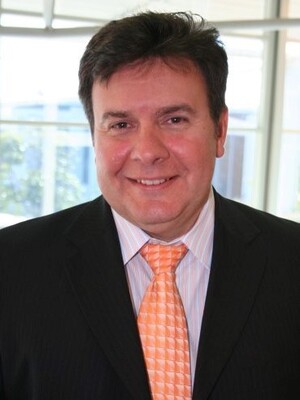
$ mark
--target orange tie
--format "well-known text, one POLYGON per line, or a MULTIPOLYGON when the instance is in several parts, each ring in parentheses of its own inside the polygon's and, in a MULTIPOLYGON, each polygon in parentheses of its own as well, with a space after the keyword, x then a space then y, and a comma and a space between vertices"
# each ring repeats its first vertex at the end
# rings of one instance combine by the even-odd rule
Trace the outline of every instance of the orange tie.
POLYGON ((181 299, 175 281, 175 271, 178 264, 187 252, 185 244, 177 245, 146 244, 140 252, 154 272, 154 277, 146 292, 141 305, 138 317, 138 325, 143 348, 146 365, 149 377, 153 400, 191 400, 191 384, 188 337, 186 319, 181 299))

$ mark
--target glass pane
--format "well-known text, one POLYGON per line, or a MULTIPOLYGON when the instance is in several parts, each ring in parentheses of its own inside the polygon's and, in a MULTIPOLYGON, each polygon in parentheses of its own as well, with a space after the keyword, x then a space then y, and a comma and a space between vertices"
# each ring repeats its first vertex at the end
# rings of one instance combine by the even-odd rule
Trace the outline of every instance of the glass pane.
POLYGON ((64 128, 24 125, 8 125, 2 124, 0 130, 0 226, 15 222, 15 218, 30 218, 49 213, 89 200, 99 194, 95 176, 94 155, 89 130, 75 127, 64 128))
POLYGON ((223 195, 232 199, 245 202, 243 203, 251 204, 253 201, 255 185, 255 173, 258 160, 258 146, 256 132, 237 131, 229 131, 226 143, 226 149, 225 154, 221 159, 217 159, 213 183, 216 189, 223 195))
MULTIPOLYGON (((300 18, 300 1, 298 0, 289 0, 288 7, 288 11, 287 16, 290 18, 300 18)), ((300 39, 300 25, 298 22, 298 26, 299 27, 295 26, 295 29, 290 29, 288 32, 288 38, 291 40, 297 40, 299 43, 300 39)))
POLYGON ((226 96, 226 101, 232 117, 230 121, 235 127, 238 123, 248 127, 256 127, 258 123, 258 113, 260 105, 262 78, 262 70, 264 43, 262 39, 231 37, 225 36, 221 38, 225 44, 225 48, 228 54, 229 72, 226 96))
POLYGON ((283 125, 285 129, 296 129, 300 130, 300 43, 294 42, 288 42, 286 45, 286 56, 285 79, 284 109, 283 125))
POLYGON ((136 10, 139 5, 139 0, 128 0, 125 2, 121 0, 112 0, 104 2, 100 2, 97 0, 89 0, 87 7, 87 2, 83 0, 56 0, 55 5, 54 12, 56 16, 68 16, 86 18, 90 18, 102 20, 108 20, 120 17, 131 12, 136 10))
POLYGON ((262 165, 260 157, 261 153, 261 143, 262 137, 259 123, 261 110, 260 105, 262 82, 263 52, 264 48, 263 41, 259 39, 252 39, 233 37, 223 37, 228 56, 229 66, 229 74, 226 99, 229 110, 229 131, 226 143, 226 149, 225 156, 217 160, 214 180, 214 184, 217 190, 225 196, 250 204, 257 206, 256 201, 256 192, 258 188, 259 176, 261 176, 260 166, 262 165))
POLYGON ((182 0, 174 0, 170 1, 162 0, 150 0, 141 2, 137 0, 128 0, 125 2, 121 0, 112 0, 108 2, 100 2, 97 0, 89 0, 88 5, 86 1, 80 0, 56 0, 55 5, 55 14, 62 16, 74 16, 86 18, 97 18, 103 20, 108 20, 120 17, 141 11, 150 10, 165 12, 183 10, 187 10, 201 14, 207 19, 222 20, 247 19, 258 19, 264 17, 265 7, 265 1, 261 0, 203 0, 188 0, 183 3, 182 0))
POLYGON ((288 16, 291 18, 300 18, 300 4, 299 0, 289 0, 288 11, 288 16))
MULTIPOLYGON (((182 0, 175 0, 171 1, 161 0, 150 0, 141 2, 137 0, 128 0, 125 2, 121 0, 112 0, 108 2, 100 2, 97 0, 89 0, 88 2, 83 0, 56 0, 54 3, 54 11, 55 15, 97 19, 102 20, 116 18, 143 10, 169 11, 188 10, 199 13, 208 19, 221 20, 246 19, 259 19, 264 17, 265 7, 266 1, 260 0, 201 0, 187 0, 183 5, 182 0)), ((44 1, 40 0, 27 0, 23 2, 19 0, 2 0, 2 7, 7 9, 30 12, 43 12, 44 1)), ((297 7, 295 0, 295 5, 290 6, 293 14, 293 8, 297 7)))
POLYGON ((45 23, 43 18, 41 17, 34 16, 14 15, 16 14, 3 13, 1 16, 1 25, 4 27, 12 27, 33 28, 38 28, 42 29, 45 27, 45 23))
POLYGON ((28 0, 24 1, 16 0, 2 0, 1 3, 1 7, 5 9, 15 10, 17 11, 21 11, 25 10, 27 12, 40 12, 40 14, 43 10, 43 6, 44 2, 43 0, 28 0))
MULTIPOLYGON (((58 18, 54 18, 52 22, 52 26, 54 29, 69 28, 79 28, 83 27, 86 28, 90 26, 91 27, 91 31, 90 38, 92 35, 94 30, 95 33, 96 32, 98 24, 96 24, 96 29, 95 26, 95 22, 92 20, 88 22, 87 20, 77 20, 58 18)), ((86 38, 86 45, 88 41, 88 38, 86 38)))
POLYGON ((1 94, 0 115, 2 122, 0 126, 0 227, 17 221, 50 213, 93 198, 100 193, 96 183, 93 150, 91 143, 91 137, 85 116, 78 98, 78 71, 79 61, 88 38, 54 38, 50 39, 40 38, 2 37, 0 41, 0 86, 1 94))
POLYGON ((279 176, 278 193, 277 214, 300 221, 300 114, 299 110, 300 100, 300 82, 299 78, 300 64, 300 42, 288 42, 286 46, 285 86, 284 95, 283 124, 284 131, 281 143, 280 170, 279 176))
POLYGON ((199 1, 204 14, 207 19, 220 21, 229 20, 242 20, 259 19, 265 17, 266 1, 264 0, 226 0, 228 1, 220 0, 207 0, 203 1, 199 1))
POLYGON ((61 121, 86 122, 78 97, 78 73, 79 61, 87 41, 87 37, 77 38, 38 38, 2 37, 0 43, 0 74, 1 108, 0 113, 1 119, 49 121, 61 121), (68 108, 69 113, 65 112, 68 108))
POLYGON ((285 133, 283 136, 281 146, 281 156, 279 180, 278 191, 277 214, 284 217, 300 222, 300 128, 298 133, 285 133))

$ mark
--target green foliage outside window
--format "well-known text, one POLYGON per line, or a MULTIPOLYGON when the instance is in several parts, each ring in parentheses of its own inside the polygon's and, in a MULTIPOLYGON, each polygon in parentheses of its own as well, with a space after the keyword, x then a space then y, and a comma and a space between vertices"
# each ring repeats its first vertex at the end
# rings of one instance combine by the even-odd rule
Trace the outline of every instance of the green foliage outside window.
MULTIPOLYGON (((44 176, 42 161, 43 159, 43 152, 48 150, 43 148, 43 137, 41 129, 34 132, 21 134, 8 132, 0 132, 0 213, 16 215, 30 218, 43 214, 43 200, 47 193, 47 186, 49 183, 44 176)), ((47 170, 47 176, 54 174, 54 195, 53 202, 54 210, 66 208, 80 202, 83 192, 83 188, 74 168, 77 163, 76 158, 77 150, 70 147, 57 147, 55 153, 55 162, 52 166, 52 171, 47 170)))

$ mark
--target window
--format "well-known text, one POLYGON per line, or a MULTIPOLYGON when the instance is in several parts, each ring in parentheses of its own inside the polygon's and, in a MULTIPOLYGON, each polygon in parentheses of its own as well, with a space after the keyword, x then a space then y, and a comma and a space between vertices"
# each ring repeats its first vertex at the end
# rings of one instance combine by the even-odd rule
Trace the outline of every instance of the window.
POLYGON ((0 127, 0 212, 5 220, 10 218, 12 222, 53 212, 87 200, 98 194, 95 176, 93 150, 91 144, 91 137, 84 113, 78 99, 77 90, 78 85, 77 70, 80 57, 88 38, 65 39, 21 38, 3 37, 0 42, 1 66, 0 80, 2 99, 0 113, 2 121, 0 127))
POLYGON ((223 41, 225 45, 228 56, 229 64, 229 73, 226 100, 230 114, 228 135, 227 139, 225 156, 217 160, 216 168, 214 178, 214 184, 218 190, 227 197, 257 206, 260 206, 255 196, 258 189, 258 182, 257 175, 260 168, 259 148, 261 147, 261 138, 262 134, 260 124, 260 117, 263 67, 264 43, 262 38, 251 37, 243 38, 232 36, 224 36, 223 41))
MULTIPOLYGON (((108 20, 145 9, 165 11, 174 11, 182 9, 182 2, 178 0, 171 2, 156 0, 141 3, 136 0, 129 0, 125 3, 118 0, 105 4, 99 4, 98 0, 88 0, 89 7, 82 1, 63 1, 45 2, 34 0, 26 1, 26 10, 21 2, 14 0, 3 0, 0 30, 0 227, 25 219, 47 214, 91 199, 99 194, 95 174, 94 159, 89 128, 77 95, 78 80, 77 76, 79 61, 85 47, 95 28, 108 20), (46 25, 52 29, 43 30, 46 25)), ((291 219, 300 220, 300 79, 300 24, 292 26, 269 26, 270 19, 278 17, 300 19, 300 5, 298 0, 275 1, 267 0, 207 0, 201 1, 189 0, 184 7, 200 14, 218 26, 229 57, 229 77, 226 99, 230 112, 229 131, 225 156, 217 161, 214 182, 215 187, 226 196, 291 219)))
POLYGON ((276 200, 274 207, 276 214, 300 221, 300 111, 300 78, 300 28, 296 34, 289 32, 288 38, 285 45, 285 69, 283 87, 282 124, 279 153, 280 155, 278 168, 279 170, 276 200))

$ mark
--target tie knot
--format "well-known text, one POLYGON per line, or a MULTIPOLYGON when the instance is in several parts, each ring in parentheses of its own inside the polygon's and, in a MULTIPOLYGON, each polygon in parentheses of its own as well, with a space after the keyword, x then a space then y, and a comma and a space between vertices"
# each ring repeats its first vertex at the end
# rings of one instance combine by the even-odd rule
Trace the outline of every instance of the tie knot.
POLYGON ((182 258, 184 257, 188 250, 184 244, 174 245, 168 245, 154 244, 148 243, 142 247, 140 253, 144 258, 151 268, 155 275, 164 272, 175 272, 177 266, 182 258))

